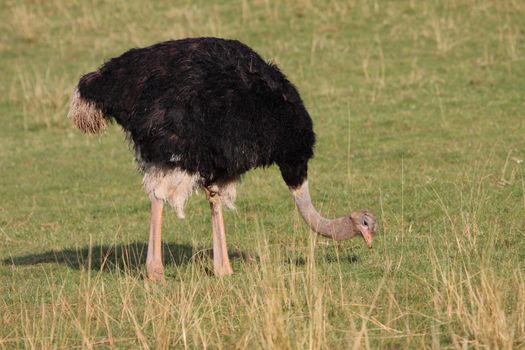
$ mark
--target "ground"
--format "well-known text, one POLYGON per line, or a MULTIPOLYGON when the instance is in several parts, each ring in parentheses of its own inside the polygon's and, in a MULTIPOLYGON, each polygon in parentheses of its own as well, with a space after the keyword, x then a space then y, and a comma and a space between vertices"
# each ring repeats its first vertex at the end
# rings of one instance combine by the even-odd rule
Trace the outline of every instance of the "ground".
POLYGON ((5 0, 0 3, 0 200, 0 348, 235 348, 288 349, 379 348, 525 348, 525 184, 524 180, 525 2, 520 0, 410 1, 216 1, 126 1, 5 0), (209 208, 201 192, 189 201, 186 220, 179 221, 173 211, 166 211, 164 227, 166 284, 150 284, 143 278, 148 228, 149 203, 123 134, 115 124, 101 137, 84 136, 66 120, 68 97, 80 76, 129 48, 187 36, 216 36, 239 39, 279 66, 297 86, 314 121, 318 144, 308 170, 313 201, 325 216, 336 217, 362 207, 375 213, 381 227, 371 251, 358 239, 337 243, 314 237, 302 222, 276 167, 250 172, 238 188, 237 211, 225 213, 226 229, 235 276, 217 279, 209 273, 211 240, 209 208))

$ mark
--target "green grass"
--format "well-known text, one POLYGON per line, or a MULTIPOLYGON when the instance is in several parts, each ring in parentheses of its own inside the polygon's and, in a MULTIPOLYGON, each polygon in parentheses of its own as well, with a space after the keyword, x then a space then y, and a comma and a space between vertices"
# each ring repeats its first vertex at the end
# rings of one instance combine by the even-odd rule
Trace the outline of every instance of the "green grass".
POLYGON ((0 2, 0 324, 0 348, 274 348, 278 349, 389 348, 525 348, 525 187, 523 163, 525 156, 525 3, 519 0, 423 1, 221 1, 214 4, 207 1, 70 1, 7 1, 0 2), (312 198, 323 214, 332 218, 363 207, 377 215, 381 229, 370 252, 360 239, 337 243, 314 237, 302 223, 276 168, 250 172, 238 188, 237 212, 226 212, 226 228, 235 276, 221 279, 209 275, 211 239, 209 209, 202 193, 192 197, 186 209, 187 219, 180 222, 170 210, 164 221, 166 284, 154 285, 142 279, 148 228, 149 204, 122 132, 114 125, 100 138, 82 136, 66 119, 69 94, 80 76, 129 48, 187 36, 219 36, 240 39, 277 64, 298 87, 313 118, 317 136, 316 155, 309 165, 312 198))

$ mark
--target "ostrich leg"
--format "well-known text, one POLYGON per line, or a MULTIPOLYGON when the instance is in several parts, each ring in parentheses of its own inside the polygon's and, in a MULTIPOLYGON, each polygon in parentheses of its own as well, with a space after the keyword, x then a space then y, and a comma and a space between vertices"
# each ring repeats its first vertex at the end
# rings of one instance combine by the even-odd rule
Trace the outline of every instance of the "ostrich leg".
POLYGON ((207 199, 210 203, 212 222, 213 248, 214 274, 217 276, 222 276, 231 275, 233 272, 231 268, 228 256, 222 209, 219 191, 217 185, 213 185, 205 189, 207 199))
POLYGON ((152 194, 150 194, 151 206, 150 230, 146 263, 147 278, 155 282, 160 282, 164 280, 164 269, 162 259, 162 253, 161 249, 162 239, 161 235, 162 223, 163 201, 158 199, 152 194))

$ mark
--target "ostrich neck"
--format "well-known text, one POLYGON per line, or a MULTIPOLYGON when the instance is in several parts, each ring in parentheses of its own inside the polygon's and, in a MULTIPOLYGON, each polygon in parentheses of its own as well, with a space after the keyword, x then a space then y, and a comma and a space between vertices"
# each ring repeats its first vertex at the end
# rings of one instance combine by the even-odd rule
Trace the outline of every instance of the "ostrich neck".
POLYGON ((307 179, 298 188, 290 188, 291 194, 300 213, 305 222, 312 230, 320 235, 336 240, 341 240, 348 239, 354 236, 351 220, 347 217, 343 217, 331 220, 325 218, 320 215, 312 204, 307 179))

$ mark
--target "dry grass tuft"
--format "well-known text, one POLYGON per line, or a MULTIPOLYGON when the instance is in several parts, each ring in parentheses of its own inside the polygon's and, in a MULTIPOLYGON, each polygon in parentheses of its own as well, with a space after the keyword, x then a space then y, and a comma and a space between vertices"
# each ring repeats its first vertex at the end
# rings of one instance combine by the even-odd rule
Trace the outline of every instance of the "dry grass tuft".
POLYGON ((465 266, 459 270, 450 267, 434 266, 434 285, 435 291, 433 300, 436 316, 441 322, 440 328, 448 334, 455 348, 462 348, 466 347, 500 349, 511 349, 525 345, 525 307, 523 302, 525 295, 525 282, 523 273, 519 270, 514 270, 511 278, 502 278, 497 276, 491 267, 480 265, 477 269, 465 266))
POLYGON ((49 129, 58 126, 64 126, 64 110, 67 105, 67 82, 66 77, 53 75, 49 69, 43 72, 40 72, 29 67, 17 67, 16 83, 12 84, 10 95, 11 101, 20 105, 20 112, 23 117, 23 124, 24 130, 35 127, 43 126, 49 129))

